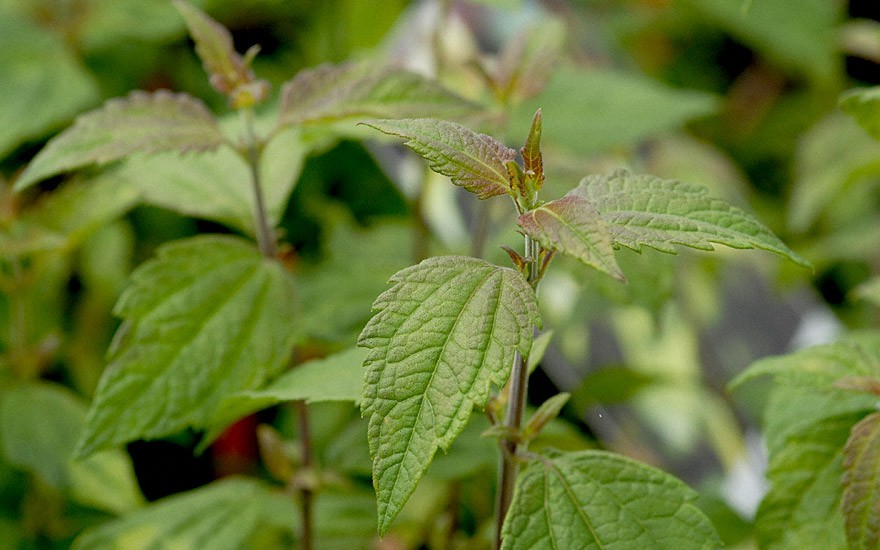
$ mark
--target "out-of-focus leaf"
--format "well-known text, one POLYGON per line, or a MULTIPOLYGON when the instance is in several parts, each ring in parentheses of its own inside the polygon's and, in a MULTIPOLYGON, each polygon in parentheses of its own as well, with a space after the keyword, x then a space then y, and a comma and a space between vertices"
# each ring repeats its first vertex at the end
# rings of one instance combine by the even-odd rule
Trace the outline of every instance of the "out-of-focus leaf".
POLYGON ((528 29, 517 34, 504 49, 496 72, 495 81, 500 96, 513 104, 517 104, 538 94, 544 89, 559 60, 565 40, 565 25, 560 19, 548 18, 539 21, 528 29))
POLYGON ((843 446, 849 435, 852 425, 859 419, 859 415, 844 415, 825 419, 787 440, 784 447, 772 455, 767 476, 771 483, 770 490, 761 503, 756 515, 757 537, 762 546, 769 548, 846 548, 844 522, 840 507, 843 446))
POLYGON ((124 98, 112 99, 99 109, 80 116, 72 126, 54 138, 41 150, 15 184, 15 189, 20 191, 47 177, 93 164, 105 164, 135 153, 180 152, 213 150, 225 142, 226 138, 212 115, 201 101, 190 96, 163 91, 152 93, 137 91, 124 98))
POLYGON ((880 306, 880 277, 875 277, 870 279, 856 288, 854 292, 855 296, 869 301, 875 305, 880 306))
POLYGON ((273 528, 293 533, 298 515, 292 499, 258 482, 242 478, 225 479, 179 495, 168 497, 140 510, 85 532, 76 539, 73 546, 75 550, 103 550, 109 548, 135 548, 163 550, 198 550, 210 548, 216 550, 234 550, 250 547, 249 542, 259 531, 273 528), (282 523, 280 518, 286 518, 287 523, 282 523))
POLYGON ((563 198, 551 201, 519 216, 518 223, 525 233, 538 241, 543 247, 570 255, 587 265, 595 268, 620 281, 626 280, 616 261, 612 241, 612 229, 588 199, 575 195, 568 195, 563 198))
MULTIPOLYGON (((195 155, 182 156, 174 153, 165 153, 146 157, 140 156, 128 159, 108 173, 107 177, 123 180, 139 191, 145 202, 191 216, 214 220, 253 234, 253 194, 250 171, 242 158, 230 148, 222 147, 216 151, 195 155)), ((309 150, 307 145, 303 143, 297 129, 278 133, 268 144, 260 160, 261 183, 270 220, 274 225, 281 218, 309 150)))
POLYGON ((418 118, 425 117, 454 118, 473 113, 477 110, 477 106, 447 90, 437 83, 409 71, 380 66, 369 62, 351 62, 339 65, 326 65, 304 70, 283 86, 279 126, 294 124, 327 124, 349 119, 382 118, 418 118))
POLYGON ((533 372, 541 362, 554 336, 554 332, 552 329, 543 332, 534 338, 531 351, 528 358, 527 367, 529 373, 533 372))
POLYGON ((139 438, 148 439, 164 436, 188 427, 209 428, 217 408, 228 395, 260 386, 286 366, 297 332, 294 316, 295 296, 292 280, 279 263, 263 258, 251 243, 233 237, 206 235, 170 243, 159 250, 158 257, 140 266, 132 275, 133 284, 120 297, 115 313, 124 319, 110 354, 111 362, 101 378, 77 452, 81 456, 139 438))
POLYGON ((503 549, 545 548, 550 549, 585 548, 653 548, 706 549, 719 547, 721 542, 713 526, 694 503, 698 495, 675 477, 652 467, 618 455, 602 451, 581 451, 532 461, 519 476, 512 504, 503 527, 503 549))
POLYGON ((841 19, 841 8, 834 0, 790 0, 752 1, 747 11, 743 11, 740 2, 724 0, 678 0, 679 3, 693 7, 705 17, 743 42, 749 45, 771 60, 785 68, 790 68, 819 81, 827 81, 837 75, 837 26, 841 19))
POLYGON ((851 115, 861 127, 876 139, 880 140, 880 86, 866 89, 858 89, 852 90, 844 94, 840 100, 840 106, 843 111, 851 115))
POLYGON ((25 19, 5 12, 0 19, 0 51, 4 52, 0 59, 0 126, 0 159, 27 140, 38 138, 99 100, 97 85, 69 50, 60 38, 44 30, 25 19))
POLYGON ((369 438, 378 500, 380 533, 385 533, 426 470, 438 448, 446 449, 464 428, 474 406, 485 407, 491 384, 504 385, 516 350, 527 358, 532 341, 534 326, 540 323, 534 292, 518 272, 469 257, 445 256, 433 258, 399 272, 392 277, 393 287, 378 297, 374 305, 377 312, 361 333, 358 344, 371 350, 365 363, 366 371, 362 411, 370 415, 369 438))
POLYGON ((649 385, 660 382, 657 376, 638 370, 619 366, 617 367, 606 367, 593 371, 586 375, 577 388, 573 391, 572 402, 579 411, 583 412, 587 407, 597 404, 615 404, 627 402, 649 385))
POLYGON ((372 120, 364 124, 387 134, 405 138, 407 145, 428 161, 429 166, 436 172, 449 177, 453 183, 465 188, 482 199, 509 193, 511 189, 507 164, 516 158, 516 152, 490 136, 478 133, 456 123, 432 119, 415 119, 393 120, 372 120))
POLYGON ((862 419, 853 428, 844 448, 843 477, 841 483, 843 490, 843 498, 842 507, 849 548, 866 550, 876 548, 880 542, 880 526, 877 521, 880 516, 880 413, 875 412, 862 419))
POLYGON ((130 460, 123 452, 116 450, 96 454, 83 461, 71 460, 78 435, 84 424, 87 406, 61 386, 40 383, 16 386, 0 394, 0 446, 5 460, 14 466, 34 473, 51 486, 62 490, 77 502, 112 513, 124 513, 137 507, 143 502, 130 460))
POLYGON ((510 135, 527 135, 535 110, 542 107, 543 123, 542 142, 548 146, 559 147, 580 155, 590 154, 616 147, 629 146, 654 135, 681 127, 686 121, 714 113, 717 107, 716 97, 700 92, 671 89, 645 77, 623 72, 597 69, 585 70, 562 64, 554 73, 544 92, 513 110, 510 121, 510 135))
POLYGON ((638 251, 644 246, 675 254, 675 244, 705 250, 714 250, 714 243, 740 249, 758 248, 779 254, 804 267, 810 268, 811 264, 784 244, 765 226, 753 216, 721 199, 709 197, 705 188, 671 180, 665 180, 649 175, 635 175, 621 169, 606 176, 587 176, 572 193, 590 201, 608 223, 614 243, 638 251))

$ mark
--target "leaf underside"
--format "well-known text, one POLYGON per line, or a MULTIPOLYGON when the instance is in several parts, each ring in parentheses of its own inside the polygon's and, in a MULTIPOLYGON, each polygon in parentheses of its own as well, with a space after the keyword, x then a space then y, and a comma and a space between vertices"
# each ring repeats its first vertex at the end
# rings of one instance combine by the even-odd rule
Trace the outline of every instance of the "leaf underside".
POLYGON ((562 198, 544 204, 519 216, 518 223, 525 233, 534 238, 544 247, 570 255, 587 265, 595 268, 621 281, 626 279, 617 264, 608 225, 590 203, 582 197, 575 195, 568 195, 562 198))
POLYGON ((139 438, 150 439, 169 435, 187 427, 208 428, 216 410, 227 396, 260 386, 286 366, 296 334, 291 305, 295 298, 292 280, 279 263, 264 259, 250 242, 234 237, 207 235, 174 242, 160 249, 158 257, 140 266, 132 276, 133 283, 122 295, 114 311, 124 320, 110 351, 110 363, 100 381, 77 452, 81 456, 139 438))
POLYGON ((542 548, 563 550, 572 548, 621 550, 641 548, 707 549, 720 547, 721 542, 711 523, 694 503, 698 495, 681 481, 662 471, 615 454, 602 451, 581 451, 548 458, 540 458, 531 462, 519 476, 510 510, 503 527, 503 550, 542 548))
POLYGON ((506 163, 516 160, 516 152, 490 136, 478 133, 456 123, 432 119, 417 119, 395 120, 370 120, 364 124, 385 133, 407 139, 406 145, 425 158, 432 170, 448 177, 456 184, 475 194, 482 199, 509 193, 511 188, 506 163))
POLYGON ((384 534, 426 470, 438 448, 446 449, 464 428, 474 406, 485 407, 491 384, 503 385, 508 378, 515 350, 528 357, 534 328, 540 321, 533 290, 518 273, 475 258, 449 256, 432 258, 392 276, 393 287, 378 297, 374 305, 377 312, 361 333, 358 345, 370 349, 366 360, 362 412, 369 415, 369 439, 378 504, 379 531, 384 534))
POLYGON ((855 549, 876 549, 880 540, 880 413, 875 412, 867 416, 852 428, 850 436, 844 448, 843 477, 841 483, 843 490, 842 508, 849 547, 855 549))
POLYGON ((676 253, 675 244, 703 250, 713 250, 716 243, 739 249, 759 248, 788 258, 799 265, 810 268, 811 264, 784 244, 767 228, 751 215, 721 199, 709 197, 705 188, 671 180, 665 180, 649 175, 634 175, 622 169, 607 175, 588 176, 570 193, 586 198, 594 206, 609 225, 614 243, 639 252, 644 245, 667 253, 676 253))
POLYGON ((110 99, 102 108, 83 115, 69 128, 51 140, 37 155, 16 183, 15 190, 20 191, 48 177, 94 164, 102 165, 136 153, 150 154, 165 151, 187 152, 213 150, 227 140, 207 107, 199 99, 162 90, 151 93, 136 91, 125 98, 110 99))
POLYGON ((446 118, 453 118, 475 112, 479 108, 474 104, 445 89, 437 83, 411 72, 366 62, 351 62, 338 65, 327 64, 302 71, 282 87, 279 125, 332 123, 353 118, 411 118, 432 116, 446 118))

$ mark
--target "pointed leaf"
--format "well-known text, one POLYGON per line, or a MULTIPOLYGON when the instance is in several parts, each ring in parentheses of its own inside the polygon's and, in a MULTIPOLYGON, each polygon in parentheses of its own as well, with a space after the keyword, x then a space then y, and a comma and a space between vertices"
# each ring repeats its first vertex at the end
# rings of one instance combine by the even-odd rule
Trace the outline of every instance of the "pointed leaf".
POLYGON ((74 125, 55 137, 38 154, 15 184, 15 190, 20 191, 50 176, 95 164, 105 164, 135 153, 154 153, 164 151, 176 151, 180 152, 212 150, 224 143, 226 139, 213 117, 201 101, 186 95, 162 91, 151 93, 137 91, 124 98, 111 99, 100 109, 85 114, 78 118, 74 125))
POLYGON ((474 104, 445 89, 437 83, 411 72, 366 62, 352 62, 339 65, 326 64, 302 71, 282 87, 281 108, 279 125, 331 123, 354 118, 402 118, 433 117, 452 118, 475 112, 479 108, 474 104))
POLYGON ((296 336, 293 315, 294 293, 292 280, 279 263, 262 258, 253 245, 239 238, 207 235, 174 242, 160 249, 157 257, 135 270, 132 285, 122 294, 115 312, 124 319, 110 354, 111 362, 101 378, 77 452, 79 456, 134 440, 162 437, 188 427, 207 428, 217 408, 228 395, 260 386, 286 366, 296 336))
POLYGON ((568 195, 562 198, 552 201, 523 214, 516 220, 524 232, 536 240, 544 247, 570 255, 587 265, 595 268, 621 281, 625 281, 625 277, 618 266, 615 258, 611 235, 612 230, 588 200, 576 195, 568 195))
POLYGON ((447 256, 428 259, 417 265, 400 271, 392 277, 393 287, 378 297, 373 307, 378 311, 361 333, 358 345, 371 349, 365 364, 363 414, 370 414, 369 436, 378 506, 380 533, 384 534, 426 470, 438 448, 446 449, 464 428, 474 406, 485 407, 491 383, 500 386, 506 382, 516 350, 527 357, 532 341, 533 328, 540 320, 533 290, 516 271, 470 257, 447 256))
MULTIPOLYGON (((268 84, 261 81, 255 81, 253 72, 248 66, 248 60, 242 58, 235 50, 231 34, 228 30, 201 10, 182 0, 174 0, 174 5, 182 16, 195 43, 195 50, 210 78, 211 85, 223 94, 233 97, 234 103, 239 106, 246 103, 240 103, 242 92, 251 93, 247 105, 265 98, 268 93, 268 84)), ((253 49, 247 53, 256 55, 257 49, 253 49)))
POLYGON ((880 86, 876 86, 868 89, 859 89, 851 90, 843 95, 840 100, 840 106, 843 111, 853 116, 860 126, 861 126, 876 139, 880 140, 880 86))
POLYGON ((544 181, 544 174, 542 154, 540 148, 540 143, 542 131, 542 112, 539 108, 535 114, 530 131, 525 144, 521 151, 527 176, 535 182, 533 186, 534 189, 540 189, 544 181))
POLYGON ((527 364, 527 369, 530 374, 536 369, 543 359, 546 352, 554 336, 554 332, 552 329, 543 332, 534 338, 532 347, 529 354, 527 364))
POLYGON ((543 548, 552 549, 627 549, 642 548, 713 549, 721 546, 721 541, 710 522, 694 503, 698 495, 681 481, 666 473, 622 456, 602 451, 581 451, 561 455, 550 459, 542 458, 531 462, 518 478, 512 504, 503 527, 503 550, 543 548))
POLYGON ((230 478, 184 493, 162 499, 141 510, 102 524, 97 528, 87 531, 77 538, 72 547, 76 550, 99 550, 111 548, 141 548, 187 550, 211 549, 216 550, 232 550, 254 547, 251 540, 254 535, 270 526, 291 533, 298 513, 291 499, 254 480, 230 478), (282 524, 280 518, 290 518, 290 524, 282 524))
POLYGON ((877 548, 880 543, 880 413, 875 412, 864 418, 853 427, 849 438, 844 448, 844 456, 842 485, 843 489, 843 501, 842 506, 849 548, 866 550, 877 548))
POLYGON ((560 393, 545 400, 529 419, 523 431, 523 436, 525 440, 529 440, 537 436, 546 425, 557 417, 568 402, 571 396, 569 393, 560 393))
POLYGON ((753 216, 721 199, 709 197, 706 189, 672 180, 665 180, 649 175, 634 175, 622 169, 609 175, 585 177, 572 193, 584 197, 592 203, 609 225, 614 243, 639 251, 643 245, 665 252, 676 253, 674 245, 681 245, 704 250, 714 250, 714 243, 740 249, 759 248, 784 256, 804 267, 812 267, 809 262, 791 250, 753 216))
POLYGON ((771 458, 767 476, 772 486, 758 508, 756 519, 757 538, 763 548, 846 548, 843 517, 840 509, 841 499, 840 481, 842 473, 842 452, 852 425, 861 417, 857 414, 848 414, 824 419, 798 434, 791 436, 783 448, 771 458))
POLYGON ((547 84, 560 58, 565 40, 565 23, 557 18, 547 18, 532 27, 525 32, 519 33, 506 45, 501 57, 495 80, 502 99, 514 104, 519 103, 540 93, 547 84))
POLYGON ((399 136, 407 139, 406 145, 426 159, 432 170, 450 178, 454 184, 461 186, 483 199, 509 193, 510 186, 507 163, 515 160, 517 153, 490 136, 474 132, 465 127, 455 123, 431 119, 407 119, 403 120, 376 120, 363 123, 387 134, 399 136))

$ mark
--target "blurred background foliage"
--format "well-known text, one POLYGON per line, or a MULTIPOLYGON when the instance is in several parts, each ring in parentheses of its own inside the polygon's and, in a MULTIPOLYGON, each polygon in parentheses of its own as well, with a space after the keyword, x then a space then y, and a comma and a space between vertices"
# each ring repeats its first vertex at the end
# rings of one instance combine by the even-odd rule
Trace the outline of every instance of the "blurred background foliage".
MULTIPOLYGON (((193 1, 231 30, 239 51, 260 44, 254 71, 277 87, 305 67, 353 59, 379 59, 431 76, 484 108, 468 122, 519 147, 537 106, 543 108, 547 196, 560 196, 587 174, 623 167, 702 185, 752 212, 817 267, 812 274, 764 253, 666 254, 621 250, 617 257, 630 282, 626 286, 560 258, 542 286, 541 302, 553 340, 529 387, 533 404, 561 390, 574 394, 565 414, 532 445, 568 449, 602 446, 670 470, 700 491, 703 505, 730 547, 752 545, 752 515, 764 489, 762 446, 755 426, 766 401, 766 386, 731 397, 723 387, 756 358, 830 340, 845 330, 876 325, 880 235, 880 145, 837 107, 841 92, 880 83, 880 5, 870 0, 421 0, 238 0, 193 1)), ((167 0, 6 0, 0 3, 0 442, 0 548, 66 548, 86 528, 80 548, 107 548, 154 521, 168 529, 153 535, 196 548, 219 547, 224 516, 240 518, 245 525, 225 547, 285 547, 295 518, 289 498, 267 508, 260 495, 285 463, 295 468, 298 458, 294 413, 281 405, 239 422, 202 455, 194 451, 202 434, 186 433, 158 442, 141 442, 76 463, 69 460, 116 324, 111 310, 131 271, 165 241, 205 232, 250 232, 250 206, 223 155, 136 158, 108 169, 50 180, 23 194, 12 194, 11 185, 43 143, 82 113, 131 90, 168 88, 196 95, 222 115, 230 111, 205 77, 179 16, 167 0), (198 193, 192 181, 210 182, 217 193, 198 193), (264 478, 250 479, 211 480, 241 473, 264 478), (157 506, 145 502, 190 490, 157 506)), ((499 245, 517 246, 511 207, 503 202, 479 205, 397 146, 351 126, 281 136, 267 171, 279 179, 269 207, 280 222, 301 290, 300 316, 309 336, 296 351, 303 361, 351 346, 391 273, 430 253, 473 253, 506 263, 499 245)), ((316 448, 327 488, 317 501, 317 529, 321 548, 482 548, 490 545, 495 452, 478 415, 449 453, 438 458, 388 538, 376 543, 364 423, 350 404, 314 404, 316 448)), ((277 109, 277 93, 264 111, 277 109)))

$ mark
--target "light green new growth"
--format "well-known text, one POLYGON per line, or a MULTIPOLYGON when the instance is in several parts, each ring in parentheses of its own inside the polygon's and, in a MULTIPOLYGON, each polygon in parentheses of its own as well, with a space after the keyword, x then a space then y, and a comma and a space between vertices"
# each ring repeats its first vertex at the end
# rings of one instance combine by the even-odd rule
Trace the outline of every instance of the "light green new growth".
POLYGON ((110 100, 101 108, 78 117, 75 124, 51 140, 37 155, 15 184, 15 190, 20 191, 48 177, 94 164, 102 165, 136 153, 150 154, 165 151, 187 152, 212 150, 226 142, 225 136, 204 104, 199 100, 186 95, 162 91, 151 93, 137 91, 124 98, 110 100))
POLYGON ((665 180, 649 175, 637 175, 621 170, 608 175, 587 176, 572 193, 589 200, 609 225, 613 242, 617 245, 640 251, 643 245, 670 253, 676 253, 675 244, 705 250, 714 250, 714 243, 740 249, 755 248, 766 250, 787 257, 799 265, 810 268, 811 264, 784 244, 767 228, 751 215, 721 199, 709 197, 705 188, 671 180, 665 180))
POLYGON ((840 103, 840 109, 851 115, 858 123, 863 128, 875 139, 880 139, 880 86, 876 86, 868 89, 856 89, 848 92, 841 96, 840 103))
POLYGON ((292 280, 280 264, 263 258, 251 243, 234 237, 202 236, 174 242, 159 249, 158 257, 140 266, 131 277, 133 281, 120 298, 115 313, 124 319, 111 350, 110 363, 100 381, 77 452, 81 456, 139 438, 148 439, 169 435, 187 427, 208 428, 217 407, 230 395, 262 385, 286 365, 296 334, 292 304, 295 298, 292 280))
POLYGON ((445 89, 435 82, 411 72, 367 62, 350 62, 339 65, 327 64, 301 71, 282 87, 279 125, 331 123, 349 119, 380 118, 400 118, 424 116, 440 116, 449 118, 477 112, 478 106, 445 89))
POLYGON ((399 136, 408 140, 406 144, 428 161, 429 166, 436 172, 449 177, 456 184, 484 199, 494 196, 507 194, 511 191, 507 165, 516 158, 516 152, 490 136, 477 133, 456 123, 431 119, 408 119, 404 120, 377 120, 363 123, 384 133, 399 136))
POLYGON ((602 451, 583 451, 563 454, 550 458, 538 457, 532 461, 519 476, 511 508, 503 528, 503 550, 527 550, 537 548, 552 550, 591 549, 624 550, 639 548, 664 548, 680 550, 719 548, 722 544, 710 522, 694 503, 698 495, 678 479, 662 471, 616 454, 602 451))
POLYGON ((371 349, 365 363, 363 413, 370 415, 369 436, 378 506, 379 532, 384 534, 424 473, 438 448, 446 449, 464 428, 474 406, 485 407, 491 384, 501 386, 507 381, 515 350, 528 357, 534 327, 540 320, 533 290, 516 271, 470 257, 434 257, 392 276, 393 287, 378 297, 374 305, 378 311, 361 333, 358 345, 371 349))
POLYGON ((875 412, 864 418, 852 428, 851 433, 844 450, 843 476, 841 482, 843 493, 842 507, 845 518, 845 528, 850 549, 867 550, 877 548, 880 543, 880 524, 878 524, 878 510, 880 510, 880 413, 875 412))

